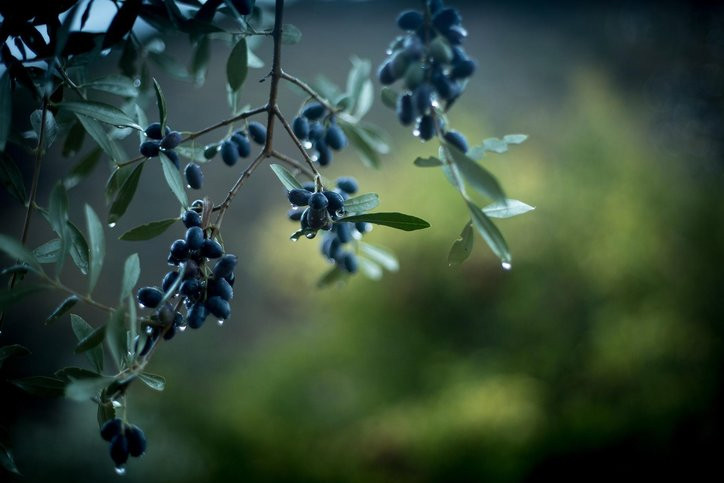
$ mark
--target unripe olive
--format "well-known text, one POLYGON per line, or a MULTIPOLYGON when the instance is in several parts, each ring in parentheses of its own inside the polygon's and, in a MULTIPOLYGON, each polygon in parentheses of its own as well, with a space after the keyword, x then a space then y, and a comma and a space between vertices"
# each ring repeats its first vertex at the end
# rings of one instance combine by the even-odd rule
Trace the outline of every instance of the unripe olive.
POLYGON ((433 90, 431 85, 426 83, 421 85, 414 91, 414 95, 415 105, 417 109, 420 114, 424 114, 428 112, 432 107, 433 99, 433 90))
POLYGON ((453 52, 450 46, 444 37, 436 37, 430 44, 429 48, 430 56, 437 62, 442 64, 446 64, 452 61, 453 57, 453 52))
POLYGON ((177 169, 180 169, 180 159, 178 154, 173 150, 165 150, 164 153, 168 159, 172 162, 177 169))
POLYGON ((348 243, 352 238, 352 224, 348 222, 343 222, 335 224, 337 236, 342 244, 348 243))
POLYGON ((390 68, 393 75, 395 79, 402 77, 405 73, 410 63, 410 59, 405 55, 401 52, 397 52, 391 57, 390 61, 390 68))
POLYGON ((331 260, 335 259, 341 247, 341 244, 339 240, 336 236, 326 236, 321 245, 322 254, 331 260))
POLYGON ((356 273, 358 266, 357 258, 352 252, 346 252, 341 255, 341 259, 340 261, 342 266, 346 271, 350 273, 356 273))
POLYGON ((288 218, 292 221, 300 221, 302 216, 303 212, 302 210, 295 208, 291 208, 293 209, 288 210, 287 214, 288 218))
POLYGON ((388 61, 382 64, 378 70, 378 79, 382 85, 389 85, 394 83, 397 78, 393 73, 391 62, 392 61, 388 61))
POLYGON ((203 183, 203 173, 199 165, 193 163, 189 163, 186 167, 184 172, 188 186, 193 189, 200 189, 203 183))
POLYGON ((417 87, 424 82, 425 76, 425 69, 422 63, 418 61, 411 63, 408 68, 405 74, 405 84, 408 89, 413 90, 417 87))
POLYGON ((184 281, 181 285, 179 289, 179 293, 188 298, 195 299, 199 296, 201 288, 200 282, 196 279, 189 279, 184 281))
POLYGON ((444 34, 448 41, 453 45, 460 45, 465 37, 467 36, 467 32, 461 25, 456 25, 449 28, 444 34))
POLYGON ((210 144, 212 145, 207 145, 204 149, 204 158, 208 160, 212 159, 217 153, 219 151, 220 145, 218 144, 210 144))
POLYGON ((325 131, 323 125, 318 122, 311 122, 309 129, 309 139, 313 141, 317 141, 321 139, 324 135, 325 131))

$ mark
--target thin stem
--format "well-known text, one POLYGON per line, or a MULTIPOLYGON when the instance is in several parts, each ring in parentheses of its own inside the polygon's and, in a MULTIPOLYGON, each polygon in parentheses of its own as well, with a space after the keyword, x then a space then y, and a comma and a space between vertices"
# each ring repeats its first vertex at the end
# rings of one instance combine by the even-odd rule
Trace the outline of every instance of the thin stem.
POLYGON ((84 295, 63 284, 57 280, 53 279, 49 277, 44 273, 41 275, 44 279, 58 289, 66 292, 77 297, 84 302, 89 305, 109 313, 113 312, 115 310, 113 308, 105 305, 95 300, 88 295, 84 295))
POLYGON ((316 176, 314 172, 310 171, 306 166, 294 159, 280 152, 276 151, 272 151, 271 156, 287 164, 291 167, 297 170, 307 176, 313 180, 316 176))
POLYGON ((87 98, 83 92, 70 78, 66 72, 60 64, 58 61, 56 69, 68 86, 76 92, 82 99, 86 100, 87 98))
MULTIPOLYGON (((261 106, 256 108, 245 111, 237 115, 219 122, 195 132, 193 132, 181 140, 181 144, 199 137, 209 132, 260 113, 268 111, 268 106, 261 106)), ((116 167, 119 168, 134 164, 147 159, 145 156, 139 156, 130 160, 117 164, 116 167)))
POLYGON ((285 72, 282 72, 281 75, 282 78, 298 86, 318 102, 327 108, 329 111, 334 113, 338 111, 339 109, 330 103, 319 94, 310 86, 306 83, 298 78, 291 75, 285 72))
POLYGON ((314 164, 313 161, 300 141, 296 136, 293 131, 293 130, 279 109, 276 106, 274 112, 279 119, 282 124, 294 143, 298 148, 302 154, 303 157, 315 175, 316 178, 321 176, 314 164))

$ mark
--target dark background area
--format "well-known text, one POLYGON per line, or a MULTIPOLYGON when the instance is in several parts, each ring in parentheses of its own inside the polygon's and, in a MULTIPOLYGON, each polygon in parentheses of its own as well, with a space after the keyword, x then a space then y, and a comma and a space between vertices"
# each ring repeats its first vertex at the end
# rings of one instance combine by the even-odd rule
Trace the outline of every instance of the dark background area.
MULTIPOLYGON (((722 126, 724 73, 724 16, 721 7, 700 3, 457 2, 470 35, 464 45, 480 66, 463 99, 450 112, 450 122, 473 142, 510 133, 527 133, 530 140, 502 156, 491 154, 482 162, 500 178, 509 196, 538 207, 534 212, 500 224, 513 252, 513 270, 505 273, 479 237, 472 258, 458 269, 447 268, 446 253, 467 219, 464 206, 439 172, 414 168, 413 158, 435 153, 435 146, 419 143, 378 101, 369 116, 389 131, 394 145, 379 171, 366 170, 350 150, 337 157, 327 176, 354 175, 366 190, 380 193, 383 210, 415 214, 431 222, 431 229, 407 234, 378 228, 369 237, 399 254, 402 269, 375 283, 358 276, 344 287, 318 291, 313 284, 326 269, 315 240, 290 244, 284 192, 268 168, 260 169, 245 186, 225 221, 224 240, 240 258, 232 317, 221 329, 211 324, 182 334, 158 352, 149 370, 167 377, 167 389, 159 394, 139 385, 130 390, 129 419, 145 429, 150 447, 143 459, 129 462, 128 481, 491 481, 606 480, 628 478, 701 480, 721 473, 718 463, 722 430, 722 309, 724 221, 722 126)), ((24 481, 106 481, 115 477, 106 444, 98 437, 94 404, 32 399, 3 381, 0 407, 24 481)), ((378 65, 396 31, 394 16, 415 1, 330 2, 304 1, 289 5, 285 18, 303 31, 302 43, 283 49, 284 70, 312 82, 320 72, 343 86, 353 53, 378 65)), ((124 259, 137 251, 142 261, 141 285, 158 284, 166 270, 165 249, 181 232, 176 226, 151 243, 122 242, 115 238, 137 224, 174 215, 177 204, 163 182, 160 166, 147 166, 136 199, 117 227, 107 230, 108 252, 97 298, 114 303, 124 259)), ((64 296, 41 296, 8 312, 0 343, 22 343, 34 354, 7 362, 3 378, 48 374, 62 366, 86 364, 72 352, 75 340, 67 318, 47 327, 41 322, 64 296)), ((217 41, 206 84, 200 88, 155 71, 169 100, 170 122, 176 129, 196 130, 227 117, 224 69, 229 47, 217 41)), ((107 167, 103 165, 71 195, 71 218, 81 225, 85 201, 101 211, 107 167)), ((206 169, 205 193, 218 202, 237 173, 218 162, 206 169)), ((39 201, 44 205, 53 182, 73 164, 54 152, 44 168, 39 201)), ((24 210, 1 191, 5 233, 19 233, 24 210)), ((267 70, 251 70, 242 98, 252 106, 264 102, 268 87, 255 83, 267 70)), ((190 59, 187 40, 167 39, 168 49, 185 64, 190 59)), ((52 233, 36 216, 29 245, 41 245, 52 233)), ((284 87, 279 104, 293 114, 303 98, 284 87)), ((78 288, 86 282, 69 266, 63 277, 78 288)), ((77 311, 93 324, 102 322, 91 308, 77 311)), ((268 64, 271 46, 263 43, 255 52, 268 64)), ((110 56, 97 75, 115 69, 116 57, 110 56)), ((292 145, 283 141, 280 149, 293 154, 292 145)), ((21 166, 29 181, 31 163, 21 166)))

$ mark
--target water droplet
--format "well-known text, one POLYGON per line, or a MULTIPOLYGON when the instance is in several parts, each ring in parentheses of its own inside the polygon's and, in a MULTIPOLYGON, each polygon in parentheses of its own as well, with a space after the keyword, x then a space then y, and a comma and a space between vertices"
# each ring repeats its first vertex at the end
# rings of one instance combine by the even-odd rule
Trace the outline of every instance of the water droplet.
POLYGON ((126 474, 126 468, 121 466, 117 466, 119 467, 115 467, 115 470, 116 474, 121 476, 126 474))
POLYGON ((109 228, 113 228, 117 225, 115 224, 117 223, 113 222, 108 224, 109 228))
POLYGON ((182 326, 178 326, 178 330, 181 332, 183 332, 187 329, 187 325, 180 325, 182 326))
POLYGON ((111 53, 111 49, 109 48, 101 51, 100 54, 102 56, 107 56, 111 53))
POLYGON ((145 331, 147 335, 151 335, 153 332, 153 327, 149 325, 150 326, 146 326, 145 331))
POLYGON ((187 189, 191 189, 191 187, 188 183, 186 186, 187 189))
POLYGON ((295 238, 291 238, 292 243, 293 242, 297 242, 298 240, 298 238, 294 237, 295 238))
POLYGON ((217 323, 219 326, 223 326, 224 322, 224 320, 223 319, 219 319, 218 318, 217 323))
POLYGON ((137 78, 133 81, 133 85, 136 87, 140 87, 141 85, 141 80, 137 78))
POLYGON ((140 303, 138 305, 140 309, 145 309, 146 307, 146 306, 140 303))
POLYGON ((512 266, 513 265, 509 262, 505 261, 501 263, 502 268, 505 270, 511 270, 512 266))
POLYGON ((293 204, 291 205, 292 209, 296 210, 298 207, 297 205, 293 204))
POLYGON ((304 141, 302 144, 305 149, 310 149, 312 147, 312 143, 311 142, 307 140, 308 141, 304 141))
POLYGON ((305 236, 308 239, 312 239, 316 237, 316 233, 314 232, 308 232, 310 233, 306 233, 305 236))
POLYGON ((112 405, 114 408, 118 408, 122 407, 122 405, 119 401, 115 400, 112 400, 112 405))
POLYGON ((419 137, 420 133, 421 132, 417 129, 413 130, 413 135, 417 137, 419 137))
POLYGON ((434 101, 433 99, 432 106, 435 108, 439 108, 440 106, 440 105, 437 100, 436 98, 434 101))
POLYGON ((390 49, 388 49, 385 51, 386 55, 390 55, 394 52, 390 49))

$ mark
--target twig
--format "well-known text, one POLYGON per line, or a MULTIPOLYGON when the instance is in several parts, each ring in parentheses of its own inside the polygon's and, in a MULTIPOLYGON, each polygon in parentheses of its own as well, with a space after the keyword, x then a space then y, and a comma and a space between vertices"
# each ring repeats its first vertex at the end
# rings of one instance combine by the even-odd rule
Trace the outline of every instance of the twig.
POLYGON ((276 151, 272 151, 271 156, 287 164, 291 167, 297 170, 307 176, 313 180, 316 175, 305 166, 301 163, 294 159, 280 152, 276 151))
POLYGON ((294 143, 298 148, 302 154, 303 157, 316 177, 320 177, 321 176, 314 164, 311 158, 304 147, 294 133, 293 130, 279 109, 275 105, 274 113, 279 119, 294 143))
POLYGON ((282 71, 281 75, 283 79, 284 79, 298 86, 318 102, 324 106, 330 111, 334 113, 340 110, 325 99, 306 83, 298 78, 291 75, 287 73, 282 71))

